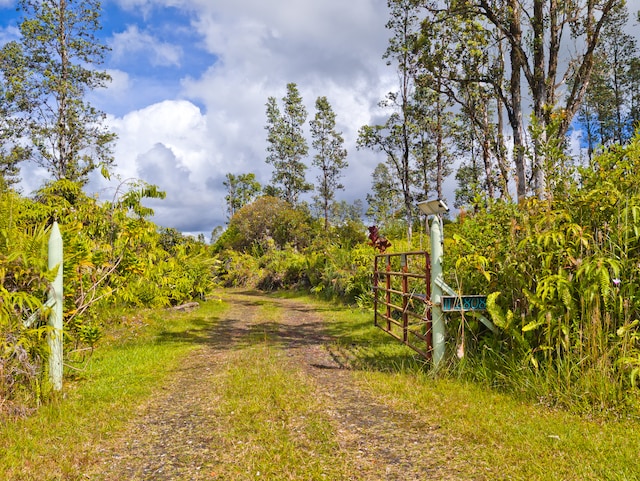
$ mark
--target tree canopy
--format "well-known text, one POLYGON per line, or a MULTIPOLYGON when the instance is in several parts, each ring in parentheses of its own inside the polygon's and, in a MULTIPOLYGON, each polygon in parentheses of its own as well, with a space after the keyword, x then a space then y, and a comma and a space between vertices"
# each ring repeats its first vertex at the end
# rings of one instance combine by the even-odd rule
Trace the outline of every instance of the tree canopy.
POLYGON ((100 27, 101 3, 96 0, 20 0, 19 7, 25 15, 19 26, 22 36, 20 40, 6 44, 0 53, 0 65, 5 87, 4 101, 11 105, 11 113, 22 121, 23 133, 29 140, 31 148, 29 158, 46 168, 55 180, 65 179, 85 184, 91 171, 101 167, 105 175, 114 161, 111 150, 115 135, 107 130, 103 124, 104 114, 90 105, 84 96, 88 91, 105 86, 110 79, 107 72, 94 69, 102 63, 107 48, 95 36, 100 27))

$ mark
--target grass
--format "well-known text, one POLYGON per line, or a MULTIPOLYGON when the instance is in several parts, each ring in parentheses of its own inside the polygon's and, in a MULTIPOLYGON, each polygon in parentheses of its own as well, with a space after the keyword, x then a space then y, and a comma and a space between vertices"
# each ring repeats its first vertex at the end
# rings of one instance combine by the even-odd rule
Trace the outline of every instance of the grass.
POLYGON ((198 340, 203 339, 213 320, 226 309, 222 303, 213 301, 205 304, 196 312, 185 315, 167 311, 149 313, 149 317, 137 316, 126 321, 110 332, 102 346, 98 349, 85 371, 65 379, 64 396, 42 407, 33 417, 0 425, 0 479, 13 480, 34 480, 81 479, 83 465, 91 462, 94 446, 101 438, 118 429, 132 414, 135 407, 156 388, 190 351, 198 347, 198 340))
POLYGON ((326 409, 317 398, 312 385, 301 370, 289 362, 286 351, 281 349, 275 335, 282 309, 270 302, 256 302, 260 305, 257 317, 236 350, 231 353, 212 386, 221 402, 216 406, 216 415, 222 428, 214 442, 218 463, 211 474, 215 479, 226 480, 340 480, 349 478, 349 466, 336 438, 336 434, 325 413, 326 409))
POLYGON ((356 382, 392 409, 432 423, 437 422, 456 456, 461 479, 560 480, 640 480, 640 424, 637 419, 605 420, 550 409, 539 404, 525 401, 492 390, 483 385, 452 379, 442 379, 430 372, 418 357, 399 342, 373 326, 372 313, 346 307, 324 312, 340 348, 349 350, 360 370, 355 373, 356 382))
POLYGON ((348 479, 348 464, 336 440, 336 435, 308 381, 299 370, 286 368, 285 352, 266 342, 235 351, 233 356, 219 375, 219 382, 215 383, 223 401, 217 406, 217 415, 225 429, 218 433, 216 444, 219 463, 214 469, 215 479, 236 480, 266 479, 271 480, 335 480, 348 479))
POLYGON ((462 449, 456 452, 462 467, 466 466, 470 478, 482 474, 484 479, 581 480, 640 480, 640 468, 636 462, 640 453, 640 432, 636 422, 597 422, 564 412, 549 411, 539 406, 521 402, 510 397, 486 390, 479 386, 447 380, 435 380, 424 375, 396 374, 370 372, 361 374, 360 382, 393 409, 413 413, 418 417, 438 422, 442 431, 452 445, 462 449))
MULTIPOLYGON (((438 463, 455 466, 457 479, 502 480, 640 480, 640 426, 637 420, 606 421, 556 410, 486 388, 481 384, 443 378, 430 372, 418 355, 372 325, 370 312, 338 306, 303 297, 302 301, 315 304, 337 340, 332 349, 352 359, 354 383, 403 419, 427 426, 438 426, 437 446, 425 446, 425 455, 434 456, 438 463)), ((225 351, 225 360, 218 365, 214 381, 208 388, 219 401, 214 409, 212 479, 327 480, 357 479, 357 474, 350 470, 349 454, 340 449, 339 436, 312 384, 301 369, 291 365, 287 353, 273 336, 281 311, 265 298, 255 297, 260 319, 235 348, 225 351)), ((65 397, 50 403, 29 419, 0 425, 0 480, 82 480, 82 467, 95 462, 95 446, 134 415, 135 407, 159 387, 179 362, 206 339, 208 329, 222 313, 225 305, 212 301, 191 314, 160 313, 126 326, 96 352, 87 372, 65 382, 65 397)))

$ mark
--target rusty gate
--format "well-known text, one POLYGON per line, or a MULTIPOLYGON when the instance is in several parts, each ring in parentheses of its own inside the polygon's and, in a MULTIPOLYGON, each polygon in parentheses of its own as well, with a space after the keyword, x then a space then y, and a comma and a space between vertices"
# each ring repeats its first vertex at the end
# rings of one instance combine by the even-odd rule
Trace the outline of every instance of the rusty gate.
POLYGON ((430 257, 426 251, 401 253, 375 255, 373 283, 374 297, 375 325, 402 342, 426 358, 431 360, 432 340, 430 298, 430 272, 431 268, 430 257))

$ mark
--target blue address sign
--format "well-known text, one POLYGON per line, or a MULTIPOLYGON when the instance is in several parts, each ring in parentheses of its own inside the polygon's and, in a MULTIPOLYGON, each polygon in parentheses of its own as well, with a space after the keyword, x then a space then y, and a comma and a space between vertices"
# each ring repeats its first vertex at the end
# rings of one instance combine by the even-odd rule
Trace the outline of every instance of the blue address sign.
POLYGON ((441 308, 443 312, 453 312, 476 311, 482 311, 486 310, 486 304, 487 296, 481 295, 469 295, 467 296, 441 296, 441 308))

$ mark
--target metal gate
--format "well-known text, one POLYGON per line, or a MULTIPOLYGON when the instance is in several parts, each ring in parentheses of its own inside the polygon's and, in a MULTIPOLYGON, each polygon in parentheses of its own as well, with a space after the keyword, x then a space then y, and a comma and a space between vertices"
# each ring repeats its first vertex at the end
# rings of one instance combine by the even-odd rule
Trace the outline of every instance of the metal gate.
POLYGON ((374 321, 375 325, 416 351, 426 358, 431 360, 432 346, 432 341, 430 275, 431 266, 430 257, 426 251, 401 253, 375 255, 373 283, 375 316, 374 321))

